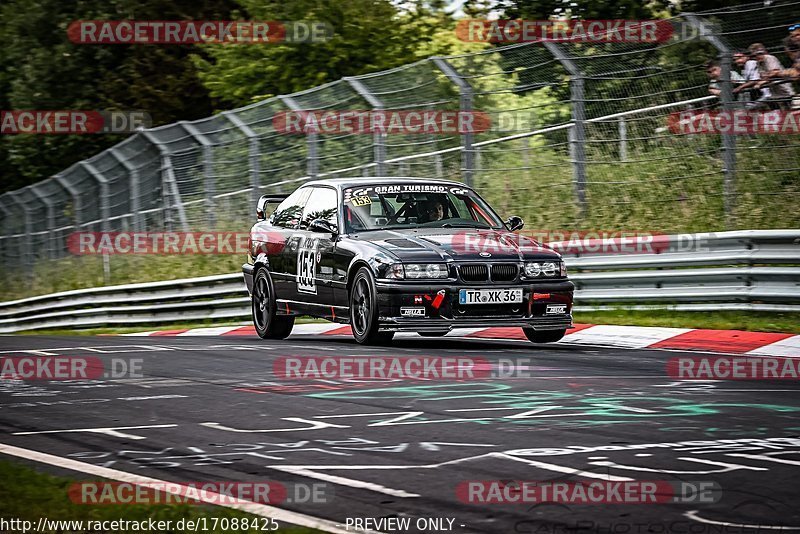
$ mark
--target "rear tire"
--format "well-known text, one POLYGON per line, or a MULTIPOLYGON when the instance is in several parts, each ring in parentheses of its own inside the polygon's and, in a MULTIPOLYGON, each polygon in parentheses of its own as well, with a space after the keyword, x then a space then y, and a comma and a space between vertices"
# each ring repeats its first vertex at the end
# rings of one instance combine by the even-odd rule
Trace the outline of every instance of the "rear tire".
POLYGON ((262 268, 257 271, 253 283, 253 293, 251 299, 252 318, 256 332, 262 339, 284 339, 289 336, 293 328, 295 318, 291 316, 281 316, 276 313, 277 309, 273 284, 267 270, 262 268))
POLYGON ((526 336, 531 342, 538 343, 552 343, 560 340, 566 335, 566 330, 544 330, 536 331, 531 328, 522 328, 526 336))
POLYGON ((354 338, 360 344, 368 345, 388 343, 393 339, 394 332, 379 332, 377 297, 377 291, 373 275, 367 267, 361 267, 356 274, 350 292, 350 323, 354 338))
POLYGON ((442 337, 446 335, 449 331, 448 330, 445 330, 441 331, 434 331, 422 332, 418 332, 419 335, 425 337, 442 337))

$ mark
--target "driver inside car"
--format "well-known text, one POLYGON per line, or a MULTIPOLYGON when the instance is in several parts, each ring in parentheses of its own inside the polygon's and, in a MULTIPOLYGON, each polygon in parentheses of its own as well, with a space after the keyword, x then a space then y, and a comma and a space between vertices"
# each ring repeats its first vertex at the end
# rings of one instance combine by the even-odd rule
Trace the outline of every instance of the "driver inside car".
POLYGON ((434 199, 428 201, 423 204, 423 213, 422 222, 430 222, 442 220, 444 217, 444 208, 443 203, 439 200, 434 199))

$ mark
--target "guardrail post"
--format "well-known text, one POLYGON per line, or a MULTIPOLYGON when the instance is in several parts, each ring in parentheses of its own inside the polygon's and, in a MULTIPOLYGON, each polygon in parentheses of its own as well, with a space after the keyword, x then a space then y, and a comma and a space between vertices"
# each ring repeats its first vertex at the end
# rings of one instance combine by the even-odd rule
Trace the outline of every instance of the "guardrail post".
POLYGON ((151 132, 145 130, 140 133, 159 150, 161 157, 162 198, 164 214, 164 225, 167 230, 172 230, 172 209, 173 203, 178 215, 181 228, 184 232, 188 232, 188 225, 184 208, 173 169, 170 152, 159 141, 151 132))
POLYGON ((576 196, 578 202, 581 218, 585 217, 587 212, 586 187, 585 124, 586 120, 585 111, 584 75, 578 67, 555 42, 543 42, 545 47, 562 65, 570 75, 570 89, 572 109, 572 127, 569 131, 570 135, 570 147, 576 196))
MULTIPOLYGON (((733 51, 724 40, 714 33, 710 24, 705 20, 692 13, 681 14, 693 28, 697 30, 700 37, 710 43, 719 52, 721 73, 720 100, 724 112, 731 113, 735 108, 735 99, 732 91, 731 74, 733 51)), ((731 229, 736 226, 734 213, 736 196, 736 138, 734 133, 722 133, 722 153, 724 182, 723 187, 723 193, 725 224, 726 229, 731 229)))
POLYGON ((254 207, 260 196, 260 149, 258 135, 232 111, 226 111, 221 114, 238 128, 248 139, 248 147, 251 191, 251 202, 254 207))
MULTIPOLYGON (((432 61, 443 73, 447 78, 459 88, 459 109, 461 113, 472 113, 473 109, 473 97, 474 91, 470 83, 462 77, 452 65, 442 57, 432 57, 432 61)), ((468 185, 472 187, 475 170, 475 152, 473 147, 474 139, 474 134, 471 130, 466 132, 461 132, 463 152, 462 153, 462 168, 463 180, 468 185)))
POLYGON ((618 117, 618 131, 620 143, 619 144, 619 153, 620 161, 624 162, 628 160, 628 156, 627 131, 627 123, 624 117, 618 117))
POLYGON ((54 204, 48 197, 37 190, 37 184, 30 186, 30 191, 45 205, 47 214, 48 239, 47 252, 47 256, 51 259, 56 259, 56 249, 55 244, 56 236, 54 231, 56 227, 56 222, 54 204))
MULTIPOLYGON (((318 164, 318 134, 315 132, 309 132, 307 135, 307 145, 308 149, 307 164, 307 174, 311 179, 315 179, 319 173, 318 164)), ((290 110, 298 112, 305 110, 290 95, 279 95, 278 97, 290 110)))
POLYGON ((181 120, 178 124, 182 127, 202 146, 203 156, 203 166, 206 212, 209 229, 214 228, 216 223, 216 213, 214 197, 216 190, 216 186, 214 176, 213 148, 214 144, 192 124, 181 120))
POLYGON ((139 232, 143 230, 140 203, 140 185, 138 169, 134 166, 125 158, 119 152, 117 148, 113 147, 108 150, 109 154, 113 157, 125 168, 129 178, 128 182, 130 190, 129 205, 132 218, 132 228, 134 232, 139 232))
MULTIPOLYGON (((385 144, 386 132, 373 132, 373 160, 376 166, 376 176, 384 176, 386 172, 385 163, 387 157, 385 144)), ((383 103, 377 96, 370 92, 364 84, 357 78, 349 77, 345 77, 344 79, 361 97, 365 99, 372 109, 381 111, 386 108, 383 103)))

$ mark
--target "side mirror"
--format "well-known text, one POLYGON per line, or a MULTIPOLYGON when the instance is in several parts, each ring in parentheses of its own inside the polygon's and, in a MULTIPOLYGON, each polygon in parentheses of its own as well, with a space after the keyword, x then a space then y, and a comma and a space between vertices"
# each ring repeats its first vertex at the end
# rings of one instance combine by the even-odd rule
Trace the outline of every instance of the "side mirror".
POLYGON ((518 216, 511 216, 505 223, 505 224, 509 231, 515 231, 520 229, 524 227, 524 222, 522 218, 518 216))
POLYGON ((339 232, 335 225, 324 219, 315 219, 309 223, 308 230, 312 232, 327 233, 335 235, 339 232))
POLYGON ((267 204, 272 203, 279 203, 286 199, 288 195, 262 195, 257 202, 256 211, 257 221, 262 221, 266 220, 266 208, 267 204))
POLYGON ((257 221, 264 221, 266 218, 265 212, 267 201, 267 196, 261 196, 257 202, 256 211, 257 221))

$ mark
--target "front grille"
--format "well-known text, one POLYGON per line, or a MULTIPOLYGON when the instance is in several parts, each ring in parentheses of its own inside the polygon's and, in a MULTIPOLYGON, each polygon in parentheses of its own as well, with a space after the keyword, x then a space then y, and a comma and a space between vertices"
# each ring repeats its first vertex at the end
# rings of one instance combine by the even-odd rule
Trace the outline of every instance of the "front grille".
POLYGON ((480 282, 488 280, 488 269, 486 265, 480 264, 468 264, 466 265, 461 265, 459 269, 461 277, 464 281, 471 282, 480 282))
POLYGON ((516 279, 518 270, 518 266, 514 264, 497 264, 492 266, 492 281, 512 281, 516 279))

